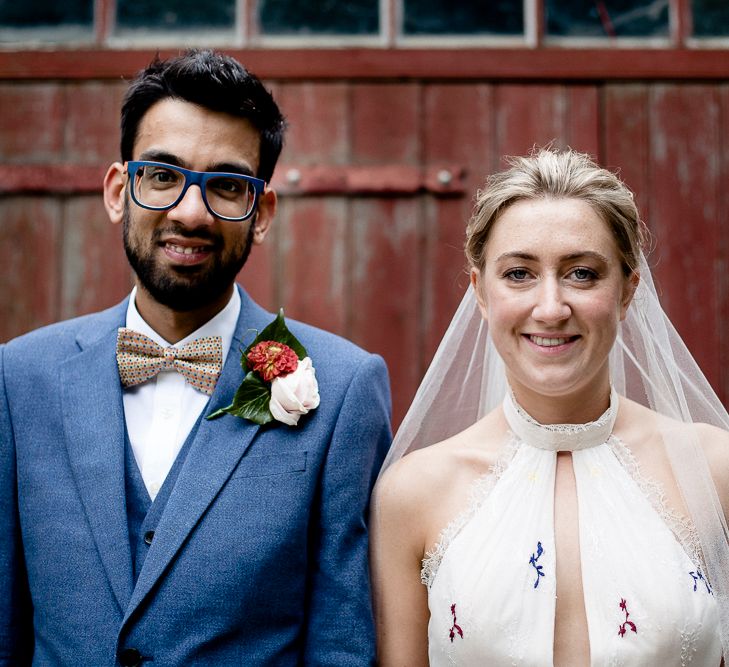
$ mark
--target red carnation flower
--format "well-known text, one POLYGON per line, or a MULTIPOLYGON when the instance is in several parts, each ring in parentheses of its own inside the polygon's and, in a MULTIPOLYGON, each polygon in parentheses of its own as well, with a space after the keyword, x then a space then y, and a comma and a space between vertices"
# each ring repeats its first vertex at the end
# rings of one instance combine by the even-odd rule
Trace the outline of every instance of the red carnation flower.
POLYGON ((274 341, 263 341, 254 346, 247 354, 247 358, 253 369, 261 375, 264 381, 269 382, 279 375, 285 375, 296 370, 298 363, 298 358, 294 350, 285 344, 274 341))

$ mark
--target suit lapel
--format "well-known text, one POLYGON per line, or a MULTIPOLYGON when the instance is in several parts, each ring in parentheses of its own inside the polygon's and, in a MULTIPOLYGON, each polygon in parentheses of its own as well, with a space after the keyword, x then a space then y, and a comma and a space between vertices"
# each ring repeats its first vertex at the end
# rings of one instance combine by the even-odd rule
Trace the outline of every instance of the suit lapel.
POLYGON ((155 584, 227 480, 259 429, 258 425, 228 414, 212 421, 205 419, 207 415, 229 404, 243 377, 240 365, 240 350, 252 340, 255 335, 247 333, 251 328, 260 330, 273 318, 254 303, 241 291, 241 310, 232 344, 222 372, 189 451, 155 532, 155 538, 148 552, 126 613, 125 622, 155 584))
POLYGON ((132 592, 133 578, 125 500, 124 467, 125 428, 122 395, 115 358, 116 328, 123 323, 126 303, 117 306, 120 319, 110 326, 102 321, 93 327, 93 342, 85 341, 82 333, 78 340, 82 352, 64 363, 61 368, 61 394, 68 455, 84 508, 107 576, 122 611, 126 608, 132 592))

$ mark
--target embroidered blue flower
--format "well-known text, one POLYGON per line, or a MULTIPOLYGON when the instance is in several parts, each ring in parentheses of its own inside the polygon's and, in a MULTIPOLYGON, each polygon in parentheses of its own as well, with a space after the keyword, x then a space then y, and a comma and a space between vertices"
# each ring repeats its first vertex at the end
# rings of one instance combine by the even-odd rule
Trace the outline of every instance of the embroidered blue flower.
POLYGON ((540 541, 538 541, 537 545, 536 556, 533 552, 528 563, 533 566, 536 572, 536 579, 533 587, 536 589, 538 586, 541 577, 545 576, 542 565, 538 565, 537 562, 543 553, 543 548, 540 541))
POLYGON ((705 586, 708 593, 713 595, 713 592, 710 587, 707 581, 701 572, 699 568, 694 571, 689 572, 694 581, 693 590, 696 593, 699 581, 703 582, 705 586))

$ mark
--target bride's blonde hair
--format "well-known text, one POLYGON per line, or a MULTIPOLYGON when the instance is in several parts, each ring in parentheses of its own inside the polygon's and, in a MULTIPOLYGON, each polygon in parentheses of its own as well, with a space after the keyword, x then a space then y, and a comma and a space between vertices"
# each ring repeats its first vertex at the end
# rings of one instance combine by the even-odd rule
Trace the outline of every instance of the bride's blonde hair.
POLYGON ((647 232, 635 204, 633 194, 615 174, 597 165, 589 155, 569 149, 542 148, 525 157, 515 156, 505 158, 510 168, 488 177, 485 187, 477 192, 473 214, 467 226, 466 255, 471 267, 483 270, 485 245, 493 225, 507 208, 518 201, 545 198, 578 199, 587 202, 610 227, 622 258, 624 274, 629 275, 636 271, 641 250, 647 237, 647 232))

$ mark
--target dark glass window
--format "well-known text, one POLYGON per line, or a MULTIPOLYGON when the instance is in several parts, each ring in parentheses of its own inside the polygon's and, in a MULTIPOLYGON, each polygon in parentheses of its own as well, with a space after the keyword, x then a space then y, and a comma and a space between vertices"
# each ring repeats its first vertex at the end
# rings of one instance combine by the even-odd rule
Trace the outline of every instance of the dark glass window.
POLYGON ((694 35, 702 37, 719 36, 729 36, 729 0, 692 0, 693 16, 693 31, 694 35))
POLYGON ((273 35, 364 35, 377 34, 379 30, 379 0, 323 0, 316 2, 302 2, 298 0, 259 0, 258 5, 259 24, 262 33, 273 35))
POLYGON ((549 36, 607 37, 632 37, 669 36, 669 0, 545 0, 546 30, 549 36))
POLYGON ((521 35, 524 31, 523 3, 518 0, 491 0, 487 2, 455 2, 447 0, 404 0, 404 12, 403 31, 406 35, 445 34, 467 35, 472 34, 488 34, 521 35))
POLYGON ((93 22, 93 0, 33 0, 29 1, 9 0, 0 0, 0 25, 11 28, 35 28, 65 26, 78 26, 91 27, 93 22))
POLYGON ((235 0, 146 0, 142 3, 137 0, 117 0, 117 26, 122 29, 177 30, 185 30, 203 28, 232 28, 235 24, 235 0))

